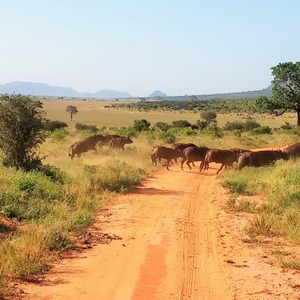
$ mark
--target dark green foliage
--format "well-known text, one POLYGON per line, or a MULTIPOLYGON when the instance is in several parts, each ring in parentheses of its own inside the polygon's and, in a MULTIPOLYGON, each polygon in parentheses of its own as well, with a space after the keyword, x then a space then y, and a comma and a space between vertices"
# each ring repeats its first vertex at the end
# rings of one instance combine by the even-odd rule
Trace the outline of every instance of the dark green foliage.
POLYGON ((197 112, 202 111, 213 111, 217 113, 236 113, 245 112, 243 113, 257 112, 257 107, 255 106, 256 100, 254 99, 247 99, 230 99, 226 100, 216 99, 207 100, 187 101, 176 101, 172 100, 154 101, 149 101, 141 102, 126 104, 116 104, 112 106, 113 108, 124 107, 129 109, 142 111, 157 110, 165 110, 169 111, 186 110, 197 112))
POLYGON ((167 131, 170 127, 170 125, 164 122, 157 122, 155 125, 155 127, 161 130, 162 131, 167 131))
POLYGON ((243 131, 244 129, 244 123, 240 121, 234 121, 232 122, 226 122, 226 123, 223 127, 224 130, 232 131, 237 130, 243 131))
POLYGON ((144 131, 149 130, 149 129, 151 125, 152 124, 148 122, 148 121, 144 119, 139 119, 141 120, 134 120, 134 124, 133 126, 136 131, 144 131))
POLYGON ((27 97, 20 95, 16 95, 8 96, 6 95, 1 97, 0 101, 0 147, 3 151, 4 155, 4 159, 3 163, 8 166, 29 170, 34 169, 42 163, 37 156, 35 150, 44 140, 44 133, 43 129, 45 120, 43 116, 42 105, 41 101, 34 101, 27 97))
POLYGON ((285 63, 279 63, 278 65, 271 68, 274 78, 272 81, 272 96, 268 98, 269 97, 262 97, 258 98, 256 103, 258 107, 262 110, 267 111, 278 116, 283 114, 287 111, 291 110, 297 112, 297 125, 300 126, 300 62, 293 63, 291 62, 287 62, 285 63))
POLYGON ((160 132, 158 136, 158 138, 164 142, 165 143, 171 144, 172 143, 176 142, 176 138, 175 135, 167 131, 168 132, 160 132))
POLYGON ((65 122, 53 120, 54 121, 50 120, 45 120, 44 124, 43 125, 43 129, 47 131, 51 131, 52 132, 58 129, 60 129, 68 127, 68 126, 65 122))
POLYGON ((93 125, 87 125, 80 123, 76 123, 75 125, 75 129, 79 131, 81 131, 85 130, 89 131, 93 133, 97 133, 98 131, 97 127, 93 125))
POLYGON ((190 124, 187 120, 175 120, 177 121, 173 121, 171 125, 176 128, 182 128, 189 127, 191 126, 191 122, 190 124))
POLYGON ((244 131, 251 131, 252 129, 260 127, 260 124, 254 120, 249 119, 245 121, 244 124, 244 131))
POLYGON ((260 124, 254 120, 249 119, 244 122, 239 121, 227 122, 223 127, 224 130, 233 131, 238 130, 239 132, 243 131, 244 132, 250 131, 256 128, 260 128, 260 124))
POLYGON ((272 130, 269 126, 261 126, 256 128, 255 128, 251 130, 251 134, 255 135, 264 134, 271 134, 272 130))
POLYGON ((203 111, 200 116, 201 116, 201 117, 208 125, 214 123, 212 124, 216 124, 217 123, 216 118, 217 118, 217 114, 215 112, 211 111, 203 111))

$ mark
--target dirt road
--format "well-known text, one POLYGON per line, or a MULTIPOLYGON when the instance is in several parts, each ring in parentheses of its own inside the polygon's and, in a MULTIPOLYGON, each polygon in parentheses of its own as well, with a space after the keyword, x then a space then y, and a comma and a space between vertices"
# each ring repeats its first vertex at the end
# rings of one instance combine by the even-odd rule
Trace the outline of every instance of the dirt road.
POLYGON ((94 229, 122 239, 113 239, 111 243, 98 245, 72 258, 65 259, 55 266, 40 284, 28 284, 20 286, 24 292, 23 299, 58 299, 144 300, 190 299, 194 300, 243 299, 300 299, 300 272, 288 270, 284 271, 269 262, 265 249, 257 245, 246 245, 242 242, 243 228, 247 219, 242 215, 232 215, 225 212, 224 207, 227 195, 220 185, 216 176, 216 169, 210 169, 206 174, 200 174, 198 168, 183 171, 177 166, 171 166, 169 172, 163 168, 156 171, 144 181, 142 185, 126 195, 118 196, 110 203, 104 213, 100 215, 94 229))

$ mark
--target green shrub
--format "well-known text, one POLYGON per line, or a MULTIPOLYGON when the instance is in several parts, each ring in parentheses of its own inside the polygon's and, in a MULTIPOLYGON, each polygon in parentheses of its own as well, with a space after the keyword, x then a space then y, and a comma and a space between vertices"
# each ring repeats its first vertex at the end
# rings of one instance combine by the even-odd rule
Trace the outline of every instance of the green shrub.
POLYGON ((134 120, 134 123, 133 128, 137 131, 142 131, 149 130, 149 129, 151 125, 152 124, 148 122, 148 121, 144 119, 139 119, 141 120, 134 120))
POLYGON ((261 127, 257 127, 251 130, 251 134, 255 135, 264 134, 271 134, 272 130, 269 126, 259 126, 261 127))
POLYGON ((243 130, 246 131, 250 131, 255 128, 260 127, 260 124, 254 120, 249 119, 245 121, 244 124, 243 130))
POLYGON ((176 120, 177 121, 173 121, 171 124, 172 127, 179 128, 190 127, 191 125, 191 123, 186 120, 176 120))
POLYGON ((232 122, 226 122, 226 123, 223 127, 224 130, 232 131, 236 130, 243 131, 244 129, 244 123, 240 121, 234 121, 232 122))
POLYGON ((141 133, 137 131, 134 127, 130 126, 128 127, 122 127, 114 130, 116 134, 118 134, 122 136, 125 136, 136 137, 141 133))
POLYGON ((224 134, 220 128, 215 125, 209 125, 203 129, 202 132, 208 135, 210 135, 214 137, 220 138, 224 136, 224 134))
POLYGON ((93 133, 97 133, 98 131, 97 127, 93 125, 87 125, 80 123, 76 123, 75 125, 75 129, 79 131, 83 131, 84 130, 89 131, 93 133))
POLYGON ((53 140, 58 141, 63 140, 68 134, 68 132, 64 129, 57 129, 53 131, 50 136, 53 140))
POLYGON ((65 122, 53 120, 48 120, 48 119, 44 122, 43 127, 43 129, 47 131, 51 131, 52 132, 58 129, 63 129, 69 126, 65 123, 65 122))
POLYGON ((155 127, 161 130, 162 131, 167 131, 170 127, 170 125, 164 122, 157 122, 155 125, 155 127))
POLYGON ((174 143, 176 140, 176 139, 175 135, 171 133, 168 131, 166 132, 160 132, 158 136, 159 139, 165 143, 170 144, 174 143))

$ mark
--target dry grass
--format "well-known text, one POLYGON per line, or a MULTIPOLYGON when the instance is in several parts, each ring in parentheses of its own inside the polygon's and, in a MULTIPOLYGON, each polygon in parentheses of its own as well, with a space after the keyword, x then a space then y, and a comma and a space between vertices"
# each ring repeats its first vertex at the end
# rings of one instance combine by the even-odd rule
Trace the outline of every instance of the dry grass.
MULTIPOLYGON (((89 125, 94 125, 101 129, 103 126, 112 127, 128 126, 133 125, 134 119, 146 119, 153 125, 157 122, 162 121, 170 124, 172 121, 184 119, 193 124, 200 118, 200 114, 187 111, 176 111, 172 112, 168 111, 151 111, 147 112, 141 111, 131 111, 124 109, 105 108, 105 106, 109 106, 112 104, 121 103, 123 102, 91 100, 83 101, 84 100, 43 100, 44 108, 47 113, 47 118, 66 122, 71 130, 73 130, 76 122, 83 123, 89 125), (78 114, 74 116, 74 120, 72 122, 65 108, 69 105, 75 105, 78 109, 78 114)), ((218 114, 217 120, 218 125, 222 127, 225 123, 240 120, 245 120, 250 117, 258 121, 262 125, 266 125, 277 128, 287 122, 291 124, 296 124, 296 114, 290 113, 277 118, 269 115, 247 114, 243 113, 237 114, 232 113, 230 114, 218 114)), ((129 104, 130 100, 122 101, 129 104)))

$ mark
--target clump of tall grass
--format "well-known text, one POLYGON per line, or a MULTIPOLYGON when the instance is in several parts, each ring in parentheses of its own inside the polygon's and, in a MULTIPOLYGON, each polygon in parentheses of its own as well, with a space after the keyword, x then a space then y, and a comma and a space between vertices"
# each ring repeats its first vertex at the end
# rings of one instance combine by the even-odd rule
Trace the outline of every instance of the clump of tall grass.
POLYGON ((47 243, 46 238, 45 232, 43 230, 39 230, 36 226, 32 227, 31 226, 25 230, 27 231, 22 231, 15 234, 10 238, 3 241, 0 245, 0 262, 1 268, 5 270, 4 275, 16 277, 23 279, 28 280, 35 274, 39 274, 47 270, 47 265, 45 255, 45 251, 47 243))
POLYGON ((113 162, 104 166, 86 166, 85 169, 86 174, 89 176, 90 182, 90 190, 93 191, 105 191, 105 190, 113 192, 122 192, 127 190, 133 186, 141 182, 142 179, 145 178, 146 172, 142 169, 137 169, 123 162, 117 160, 113 162))
POLYGON ((300 160, 278 161, 275 166, 255 168, 245 168, 241 171, 229 170, 223 173, 220 177, 225 187, 228 187, 231 192, 242 195, 248 194, 261 195, 265 199, 264 203, 257 208, 257 213, 255 217, 250 223, 247 229, 248 234, 252 236, 261 235, 280 235, 288 238, 298 243, 300 242, 300 160))

